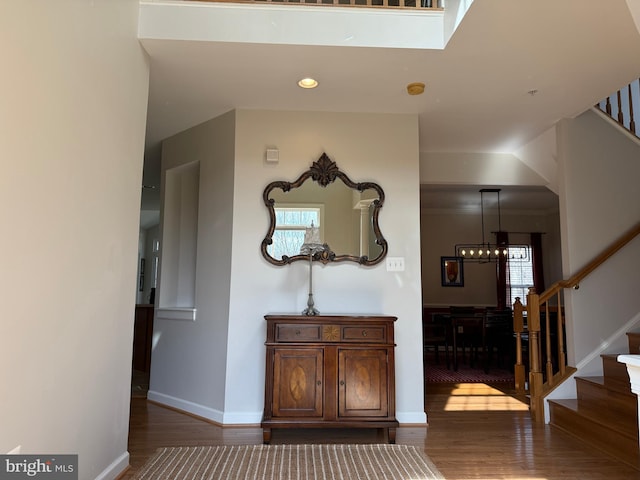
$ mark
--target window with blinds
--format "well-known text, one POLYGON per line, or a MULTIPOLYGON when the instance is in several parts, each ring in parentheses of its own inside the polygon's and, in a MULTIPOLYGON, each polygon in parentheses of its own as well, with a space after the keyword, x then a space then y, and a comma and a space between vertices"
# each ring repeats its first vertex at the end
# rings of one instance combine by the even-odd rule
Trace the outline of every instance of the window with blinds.
POLYGON ((509 259, 507 262, 507 282, 506 284, 508 304, 512 306, 515 301, 516 297, 519 297, 522 303, 526 303, 526 296, 530 287, 534 287, 533 272, 533 267, 531 251, 531 247, 526 247, 528 250, 524 256, 521 251, 523 247, 519 247, 509 248, 509 259))
POLYGON ((300 254, 300 249, 304 241, 305 229, 312 226, 319 227, 322 234, 323 224, 322 219, 323 205, 311 206, 310 205, 300 206, 290 205, 286 207, 275 207, 276 225, 275 230, 272 238, 273 242, 267 249, 268 253, 273 257, 279 259, 285 255, 289 257, 300 254))

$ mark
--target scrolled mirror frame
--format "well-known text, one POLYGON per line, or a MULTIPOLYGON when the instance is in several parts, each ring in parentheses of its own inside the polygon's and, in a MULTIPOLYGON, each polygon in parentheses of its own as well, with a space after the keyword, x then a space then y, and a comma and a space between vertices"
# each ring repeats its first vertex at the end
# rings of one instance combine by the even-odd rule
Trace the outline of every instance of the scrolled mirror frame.
POLYGON ((268 246, 272 244, 272 240, 276 225, 275 200, 268 197, 276 187, 286 192, 299 187, 309 178, 316 182, 322 187, 326 187, 339 178, 347 187, 362 192, 369 189, 375 190, 379 197, 373 201, 372 222, 373 232, 376 238, 375 243, 381 247, 381 253, 373 259, 369 259, 367 255, 361 256, 346 254, 337 254, 327 247, 324 251, 314 254, 312 259, 322 263, 350 261, 365 266, 372 266, 381 262, 387 254, 388 246, 386 241, 381 232, 378 221, 379 212, 384 203, 385 196, 383 190, 376 182, 354 182, 343 172, 339 168, 324 152, 317 161, 313 162, 310 168, 298 177, 294 182, 280 181, 274 181, 267 185, 263 193, 263 201, 268 210, 270 221, 269 229, 261 244, 261 251, 264 258, 273 265, 282 266, 301 260, 310 260, 308 255, 283 256, 281 260, 272 257, 267 251, 268 246))

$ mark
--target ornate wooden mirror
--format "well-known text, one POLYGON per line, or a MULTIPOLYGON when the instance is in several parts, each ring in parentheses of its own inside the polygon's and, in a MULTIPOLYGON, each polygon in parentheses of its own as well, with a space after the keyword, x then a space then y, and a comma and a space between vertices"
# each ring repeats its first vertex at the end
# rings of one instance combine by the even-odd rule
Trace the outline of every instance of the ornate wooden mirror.
POLYGON ((262 254, 267 261, 275 265, 285 265, 298 260, 309 260, 309 253, 301 254, 301 248, 310 229, 314 228, 324 248, 312 254, 314 260, 322 263, 348 261, 370 266, 380 263, 387 254, 388 247, 379 227, 378 216, 384 202, 384 192, 378 184, 370 182, 354 183, 324 152, 321 157, 293 182, 275 181, 267 185, 263 193, 263 200, 268 210, 270 221, 269 229, 261 245, 262 254))

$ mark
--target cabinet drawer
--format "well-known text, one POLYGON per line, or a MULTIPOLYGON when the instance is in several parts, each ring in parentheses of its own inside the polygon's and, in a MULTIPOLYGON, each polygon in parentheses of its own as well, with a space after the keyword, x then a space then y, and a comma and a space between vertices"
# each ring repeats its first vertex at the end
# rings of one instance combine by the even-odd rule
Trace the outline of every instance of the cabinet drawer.
POLYGON ((276 325, 275 340, 278 342, 316 342, 321 340, 321 325, 304 325, 288 324, 286 325, 276 325))
POLYGON ((386 342, 386 330, 384 326, 359 325, 361 326, 344 326, 342 329, 342 337, 343 341, 353 342, 382 343, 386 342))

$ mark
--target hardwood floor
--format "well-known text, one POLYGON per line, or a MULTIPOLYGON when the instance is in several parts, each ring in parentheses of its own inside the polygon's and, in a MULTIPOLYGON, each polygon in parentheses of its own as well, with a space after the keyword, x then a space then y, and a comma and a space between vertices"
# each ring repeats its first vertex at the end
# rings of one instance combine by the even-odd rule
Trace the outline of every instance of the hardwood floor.
MULTIPOLYGON (((429 421, 428 427, 400 427, 397 432, 397 443, 413 445, 423 449, 448 480, 477 479, 545 480, 570 479, 590 480, 595 479, 619 480, 640 479, 640 472, 600 452, 582 444, 570 436, 546 425, 532 424, 526 405, 509 394, 483 384, 462 384, 458 386, 428 384, 425 403, 429 421)), ((131 479, 135 471, 152 455, 156 448, 167 446, 236 444, 258 444, 262 442, 262 430, 257 427, 221 427, 202 420, 152 403, 140 398, 132 398, 129 446, 131 468, 120 478, 131 479)), ((274 430, 271 443, 371 443, 384 441, 380 432, 375 430, 314 430, 274 430)))

